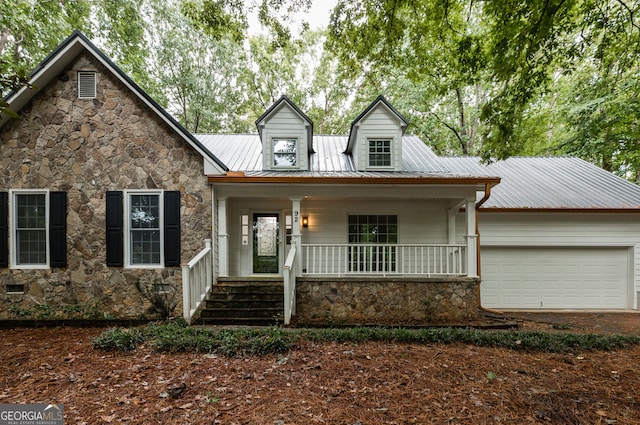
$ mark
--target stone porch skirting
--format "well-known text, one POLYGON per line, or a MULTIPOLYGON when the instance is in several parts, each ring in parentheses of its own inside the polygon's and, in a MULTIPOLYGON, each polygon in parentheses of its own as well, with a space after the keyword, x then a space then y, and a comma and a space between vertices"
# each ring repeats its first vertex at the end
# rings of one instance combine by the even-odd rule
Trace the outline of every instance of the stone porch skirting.
POLYGON ((300 324, 351 324, 416 325, 464 321, 476 318, 478 313, 480 279, 465 277, 359 277, 298 277, 296 286, 297 292, 296 298, 297 306, 295 321, 300 324))

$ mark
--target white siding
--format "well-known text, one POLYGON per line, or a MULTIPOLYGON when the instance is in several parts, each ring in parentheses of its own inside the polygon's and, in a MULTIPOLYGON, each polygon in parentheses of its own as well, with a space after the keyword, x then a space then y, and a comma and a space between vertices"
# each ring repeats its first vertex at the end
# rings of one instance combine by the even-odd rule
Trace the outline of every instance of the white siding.
POLYGON ((348 201, 336 200, 332 201, 322 200, 307 200, 302 202, 302 216, 309 216, 310 223, 308 229, 302 229, 302 238, 303 244, 341 244, 348 243, 348 215, 398 215, 398 243, 405 244, 447 244, 447 219, 445 203, 424 201, 401 201, 367 200, 348 201))
POLYGON ((629 254, 629 294, 628 305, 638 309, 637 296, 640 290, 640 217, 636 214, 594 214, 548 213, 479 213, 479 222, 481 247, 564 247, 584 248, 605 247, 626 249, 629 254))
POLYGON ((298 114, 285 103, 266 120, 263 135, 263 170, 279 169, 273 166, 273 146, 272 139, 277 138, 294 139, 298 139, 297 154, 297 169, 308 170, 308 144, 306 127, 305 122, 298 114))
MULTIPOLYGON (((352 214, 385 215, 398 215, 398 242, 402 244, 447 244, 447 224, 446 203, 438 201, 419 201, 415 200, 405 201, 366 200, 362 199, 352 200, 306 200, 301 201, 301 216, 309 216, 309 227, 301 229, 302 244, 348 244, 348 216, 352 214)), ((252 213, 281 213, 281 240, 284 241, 284 215, 291 212, 292 204, 289 199, 245 198, 227 199, 228 215, 227 223, 229 236, 229 275, 234 276, 247 276, 251 274, 251 239, 249 245, 241 245, 241 214, 247 214, 252 219, 252 213)), ((282 254, 281 261, 285 261, 282 254)))
POLYGON ((378 104, 378 106, 372 109, 362 120, 359 124, 357 135, 356 145, 353 153, 354 161, 358 170, 366 170, 368 167, 368 139, 387 139, 391 140, 392 150, 392 165, 390 170, 399 171, 402 169, 402 160, 401 156, 402 148, 402 131, 401 124, 397 116, 392 113, 383 104, 378 104))

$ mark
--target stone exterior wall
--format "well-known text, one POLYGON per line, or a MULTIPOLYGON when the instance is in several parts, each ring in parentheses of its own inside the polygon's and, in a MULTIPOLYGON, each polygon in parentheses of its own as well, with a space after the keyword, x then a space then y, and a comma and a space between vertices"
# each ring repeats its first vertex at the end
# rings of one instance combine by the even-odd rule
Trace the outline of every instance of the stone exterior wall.
POLYGON ((365 324, 412 325, 443 323, 454 323, 477 318, 479 302, 479 278, 399 278, 395 279, 357 278, 298 278, 295 321, 301 324, 365 324))
POLYGON ((204 239, 211 237, 211 191, 203 172, 203 161, 201 156, 89 54, 85 53, 77 58, 60 76, 35 96, 31 103, 20 112, 21 118, 12 120, 0 129, 0 190, 21 189, 44 189, 67 192, 67 249, 68 267, 39 270, 0 269, 0 319, 34 319, 80 317, 85 318, 148 318, 150 303, 136 288, 136 281, 150 284, 158 280, 176 290, 176 315, 181 311, 181 268, 142 269, 107 267, 105 240, 105 193, 110 190, 141 189, 179 190, 181 194, 181 262, 186 263, 204 247, 204 239), (77 72, 81 71, 97 71, 97 99, 77 99, 77 72), (6 285, 24 284, 24 295, 7 294, 6 285))

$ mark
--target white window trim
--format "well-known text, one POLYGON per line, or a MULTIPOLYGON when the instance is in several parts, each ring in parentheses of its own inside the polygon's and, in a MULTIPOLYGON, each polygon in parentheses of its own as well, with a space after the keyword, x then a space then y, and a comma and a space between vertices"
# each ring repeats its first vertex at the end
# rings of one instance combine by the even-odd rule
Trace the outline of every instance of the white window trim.
POLYGON ((366 139, 365 153, 366 151, 366 160, 367 164, 366 168, 370 170, 395 170, 394 164, 395 154, 395 146, 396 146, 394 137, 370 137, 366 139), (390 166, 381 166, 371 165, 370 160, 371 156, 370 149, 370 141, 389 141, 390 147, 390 166))
POLYGON ((10 230, 9 234, 10 252, 10 269, 50 269, 50 238, 49 231, 50 227, 49 220, 50 212, 49 189, 14 189, 9 191, 9 226, 10 230), (17 195, 21 195, 25 194, 45 194, 45 222, 46 244, 46 264, 18 264, 17 253, 17 228, 16 224, 17 216, 15 209, 17 205, 15 200, 17 195))
POLYGON ((124 256, 125 258, 124 267, 132 269, 164 269, 164 201, 163 190, 155 190, 135 189, 133 190, 125 190, 123 194, 124 196, 124 206, 123 210, 124 218, 124 256), (159 225, 160 235, 160 259, 159 264, 131 264, 130 248, 131 236, 130 238, 131 223, 129 215, 130 209, 130 195, 157 195, 159 198, 159 215, 160 221, 159 225))
POLYGON ((271 137, 271 166, 276 169, 299 169, 300 157, 299 153, 300 149, 300 143, 298 137, 271 137), (296 149, 295 153, 296 159, 296 165, 288 166, 276 165, 275 160, 276 156, 275 147, 275 142, 280 140, 291 140, 295 141, 296 145, 296 149))

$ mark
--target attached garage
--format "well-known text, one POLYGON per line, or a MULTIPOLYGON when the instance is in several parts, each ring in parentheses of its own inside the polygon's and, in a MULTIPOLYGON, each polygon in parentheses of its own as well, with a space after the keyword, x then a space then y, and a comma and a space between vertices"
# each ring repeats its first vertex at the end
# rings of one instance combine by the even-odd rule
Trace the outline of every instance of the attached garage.
MULTIPOLYGON (((484 165, 476 158, 441 158, 449 170, 479 175, 484 174, 500 176, 501 182, 490 190, 490 196, 477 199, 480 252, 480 297, 482 307, 500 310, 513 309, 536 310, 546 309, 589 310, 631 310, 639 308, 640 292, 640 187, 580 159, 567 157, 514 157, 484 165)), ((458 234, 459 241, 466 236, 458 234)))
POLYGON ((503 247, 491 246, 482 248, 481 271, 482 269, 481 300, 483 307, 505 309, 629 309, 629 295, 631 283, 630 274, 630 248, 626 247, 503 247))

